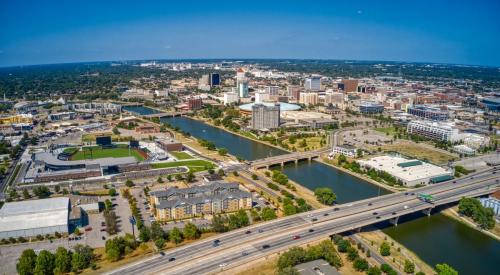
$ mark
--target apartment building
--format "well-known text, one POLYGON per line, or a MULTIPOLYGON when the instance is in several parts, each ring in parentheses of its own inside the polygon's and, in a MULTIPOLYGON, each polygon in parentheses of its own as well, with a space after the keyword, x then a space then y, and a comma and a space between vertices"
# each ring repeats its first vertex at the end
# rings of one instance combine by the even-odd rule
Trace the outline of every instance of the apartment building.
POLYGON ((454 127, 454 125, 450 123, 439 122, 423 121, 412 121, 408 123, 407 130, 408 134, 414 134, 422 136, 430 139, 454 142, 460 140, 459 136, 458 129, 454 127))
POLYGON ((155 217, 159 221, 165 221, 183 219, 205 215, 234 212, 243 209, 251 209, 252 205, 252 198, 250 193, 239 189, 239 183, 232 183, 216 182, 211 184, 182 189, 176 188, 171 188, 164 190, 154 191, 150 192, 150 203, 154 205, 153 209, 155 217))

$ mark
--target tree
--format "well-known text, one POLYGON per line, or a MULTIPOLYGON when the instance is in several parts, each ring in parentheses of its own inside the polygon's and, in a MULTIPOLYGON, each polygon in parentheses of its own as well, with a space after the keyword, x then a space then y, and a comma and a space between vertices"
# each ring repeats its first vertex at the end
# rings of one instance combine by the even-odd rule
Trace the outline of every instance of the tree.
POLYGON ((90 246, 86 245, 77 244, 74 248, 72 263, 73 269, 75 266, 75 255, 77 255, 77 263, 81 265, 78 266, 84 266, 79 269, 76 270, 78 270, 83 269, 89 266, 93 260, 94 256, 93 254, 93 250, 90 246))
POLYGON ((297 213, 297 211, 296 207, 292 204, 284 204, 283 209, 284 215, 286 216, 293 215, 297 213))
POLYGON ((70 272, 71 268, 71 254, 66 248, 62 247, 58 247, 55 254, 55 266, 54 273, 59 274, 66 273, 70 272))
POLYGON ((251 178, 254 180, 258 180, 258 176, 256 174, 252 174, 251 178))
POLYGON ((218 175, 222 177, 223 176, 225 176, 225 173, 223 169, 219 169, 217 173, 218 173, 218 175))
POLYGON ((334 193, 331 189, 327 187, 322 187, 324 188, 316 188, 314 192, 317 199, 317 200, 323 204, 328 205, 332 205, 334 204, 336 199, 336 195, 334 193))
POLYGON ((358 258, 359 258, 358 250, 353 247, 349 247, 347 250, 347 258, 349 261, 353 261, 357 259, 358 258))
POLYGON ((50 196, 50 190, 45 186, 38 186, 34 188, 33 189, 33 193, 40 198, 46 198, 50 196))
POLYGON ((159 183, 163 183, 164 182, 161 176, 159 178, 158 176, 157 182, 159 183))
POLYGON ((129 187, 129 188, 134 186, 134 184, 132 180, 128 179, 127 179, 125 183, 126 186, 129 187))
POLYGON ((407 259, 406 259, 404 263, 404 272, 409 273, 410 273, 410 274, 415 272, 415 264, 411 261, 407 259))
POLYGON ((181 231, 176 227, 174 227, 169 233, 169 237, 172 242, 176 244, 178 244, 182 242, 183 241, 183 237, 181 231))
POLYGON ((160 238, 165 240, 168 236, 167 234, 162 228, 160 224, 156 222, 152 222, 150 232, 151 230, 151 239, 156 240, 160 239, 160 238))
POLYGON ((388 272, 389 274, 389 271, 393 270, 391 266, 389 264, 385 263, 380 266, 381 271, 387 274, 388 272))
POLYGON ((61 192, 60 191, 60 187, 61 186, 57 185, 54 187, 54 191, 57 193, 61 192))
POLYGON ((117 195, 117 193, 116 189, 112 188, 111 190, 110 188, 108 192, 109 196, 113 196, 112 197, 117 195))
POLYGON ((35 267, 36 263, 36 260, 37 256, 33 249, 27 249, 22 252, 22 253, 17 262, 16 267, 17 272, 21 275, 27 275, 34 274, 35 267))
POLYGON ((195 177, 192 171, 191 171, 187 174, 186 178, 186 181, 189 182, 193 182, 195 178, 195 177))
POLYGON ((348 251, 351 246, 349 242, 346 240, 342 239, 337 242, 338 251, 342 253, 348 252, 348 251))
POLYGON ((218 150, 218 154, 222 156, 226 156, 228 152, 229 151, 225 148, 219 148, 218 150))
POLYGON ((155 241, 155 245, 159 251, 160 250, 163 249, 163 248, 165 244, 165 240, 162 238, 160 238, 155 241))
POLYGON ((288 267, 292 267, 300 263, 304 262, 307 258, 307 254, 304 248, 300 247, 292 247, 292 248, 282 254, 279 258, 277 264, 278 270, 282 270, 288 267))
POLYGON ((140 230, 139 235, 140 240, 143 242, 148 242, 151 238, 151 231, 147 226, 143 226, 140 230))
POLYGON ((54 271, 53 273, 55 267, 54 263, 54 259, 55 259, 53 254, 46 250, 42 250, 37 257, 35 267, 34 274, 39 275, 47 275, 54 274, 54 271))
POLYGON ((435 268, 437 272, 438 275, 458 275, 458 272, 453 268, 447 264, 445 263, 441 264, 436 264, 435 268))
POLYGON ((197 239, 201 236, 200 232, 196 226, 193 223, 189 222, 186 224, 185 225, 183 231, 183 236, 187 239, 192 240, 197 239))
POLYGON ((220 215, 215 215, 212 220, 212 224, 211 225, 213 230, 220 233, 228 231, 228 229, 226 225, 225 226, 226 219, 220 215))
POLYGON ((261 216, 264 221, 273 220, 271 219, 276 219, 276 211, 269 207, 264 207, 261 212, 261 216))
POLYGON ((24 189, 23 192, 23 198, 26 199, 27 199, 31 198, 31 195, 30 195, 28 190, 26 189, 24 189))
POLYGON ((114 262, 119 260, 121 256, 121 254, 118 248, 117 247, 113 247, 106 250, 106 257, 109 261, 114 262))
POLYGON ((358 271, 364 271, 368 269, 369 267, 369 265, 366 259, 363 259, 359 258, 355 260, 353 264, 354 268, 358 271))
POLYGON ((368 274, 366 275, 381 275, 382 272, 381 271, 378 267, 374 266, 374 267, 369 268, 366 273, 368 274))
POLYGON ((380 246, 379 250, 381 255, 384 256, 389 256, 391 254, 390 251, 390 246, 387 242, 383 242, 380 246))

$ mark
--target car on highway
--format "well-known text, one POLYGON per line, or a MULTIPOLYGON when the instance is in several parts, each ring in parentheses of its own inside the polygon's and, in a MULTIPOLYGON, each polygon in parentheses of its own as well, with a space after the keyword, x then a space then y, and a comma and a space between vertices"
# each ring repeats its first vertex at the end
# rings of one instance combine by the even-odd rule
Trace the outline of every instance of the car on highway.
POLYGON ((264 232, 264 230, 262 229, 258 229, 259 234, 260 233, 264 232))
POLYGON ((251 232, 252 231, 248 230, 244 233, 246 234, 250 234, 251 232))
POLYGON ((371 214, 375 215, 378 215, 378 212, 374 212, 371 214))
POLYGON ((172 257, 167 260, 170 262, 174 261, 177 259, 174 257, 172 257))
POLYGON ((333 211, 338 211, 340 209, 338 208, 334 208, 333 211))
POLYGON ((218 240, 214 240, 212 246, 214 247, 219 246, 220 242, 220 240, 216 239, 218 240))
POLYGON ((219 264, 219 267, 223 267, 227 266, 227 263, 223 263, 219 264))
POLYGON ((323 216, 329 216, 329 213, 324 213, 323 216))
POLYGON ((299 235, 294 235, 293 238, 295 240, 299 239, 302 237, 299 235))
POLYGON ((382 217, 378 216, 377 215, 376 219, 380 219, 382 217))
POLYGON ((270 245, 267 244, 262 246, 263 249, 266 249, 270 248, 270 245))
POLYGON ((397 213, 396 212, 392 212, 392 215, 396 215, 397 213))
POLYGON ((372 206, 373 204, 372 203, 368 203, 368 206, 372 206))
POLYGON ((242 254, 242 256, 247 256, 249 253, 245 251, 243 251, 242 254))
POLYGON ((313 229, 309 229, 308 232, 312 233, 312 232, 316 231, 313 229))
POLYGON ((404 209, 407 209, 410 208, 406 205, 405 204, 404 209))
POLYGON ((313 218, 312 221, 313 222, 317 221, 318 219, 317 218, 313 218))
POLYGON ((354 204, 351 204, 353 203, 349 204, 346 206, 350 207, 354 204))

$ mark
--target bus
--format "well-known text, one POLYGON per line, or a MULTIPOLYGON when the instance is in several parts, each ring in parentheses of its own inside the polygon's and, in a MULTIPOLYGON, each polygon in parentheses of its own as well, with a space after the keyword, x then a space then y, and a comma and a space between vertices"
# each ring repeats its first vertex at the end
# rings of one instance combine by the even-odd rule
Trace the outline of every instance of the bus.
POLYGON ((434 197, 430 195, 420 193, 419 195, 418 193, 418 198, 423 201, 430 203, 433 203, 434 201, 434 197))

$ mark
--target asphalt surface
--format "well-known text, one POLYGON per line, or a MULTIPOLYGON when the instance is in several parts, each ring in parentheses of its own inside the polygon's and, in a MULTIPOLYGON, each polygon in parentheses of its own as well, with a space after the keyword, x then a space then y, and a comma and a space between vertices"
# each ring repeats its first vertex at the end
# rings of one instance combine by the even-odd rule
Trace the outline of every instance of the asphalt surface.
POLYGON ((475 196, 498 190, 500 177, 491 169, 452 181, 422 188, 404 193, 395 193, 342 205, 316 210, 250 226, 245 228, 214 236, 205 240, 171 250, 166 252, 164 256, 159 255, 118 269, 111 274, 204 274, 214 272, 233 267, 239 264, 263 257, 290 247, 326 237, 332 234, 344 232, 407 214, 431 208, 437 205, 455 201, 464 196, 475 196), (435 199, 435 204, 430 204, 422 201, 417 198, 418 193, 432 194, 435 199), (215 239, 219 240, 219 244, 214 246, 215 239), (294 240, 293 236, 301 236, 294 240))

